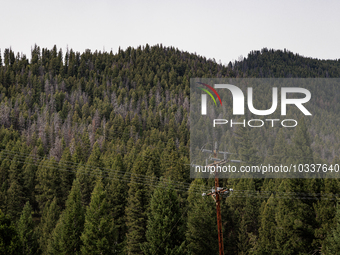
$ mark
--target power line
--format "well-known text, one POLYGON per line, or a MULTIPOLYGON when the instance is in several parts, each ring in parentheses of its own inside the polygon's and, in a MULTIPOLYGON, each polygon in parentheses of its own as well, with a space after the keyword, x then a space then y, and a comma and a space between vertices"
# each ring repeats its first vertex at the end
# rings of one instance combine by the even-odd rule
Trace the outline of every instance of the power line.
MULTIPOLYGON (((178 183, 175 185, 174 181, 168 181, 164 179, 160 180, 160 178, 156 177, 151 177, 146 175, 136 174, 132 172, 125 172, 111 169, 96 167, 88 165, 76 164, 70 165, 65 164, 61 166, 55 161, 56 165, 51 160, 42 159, 39 164, 35 162, 33 163, 27 162, 27 158, 22 158, 23 156, 11 153, 13 154, 9 156, 14 156, 14 157, 18 156, 21 161, 17 160, 9 159, 0 154, 0 158, 7 160, 24 164, 28 164, 53 169, 72 172, 75 173, 79 172, 80 173, 90 175, 97 177, 113 179, 118 179, 123 181, 130 182, 132 177, 138 181, 140 181, 139 183, 142 184, 148 185, 155 182, 162 183, 166 185, 171 182, 175 189, 183 191, 188 191, 190 187, 189 188, 188 183, 175 182, 178 183), (110 171, 101 171, 108 173, 108 176, 104 176, 101 174, 95 174, 94 172, 98 173, 97 170, 103 170, 101 169, 112 170, 110 171), (78 166, 78 170, 72 170, 65 167, 76 167, 78 166), (112 174, 116 174, 117 176, 112 177, 111 173, 112 174), (82 171, 80 167, 79 169, 79 165, 84 168, 82 171), (87 170, 95 170, 91 172, 87 172, 87 170)), ((137 183, 139 182, 133 181, 137 183)))
MULTIPOLYGON (((284 155, 274 154, 272 155, 268 155, 265 157, 276 157, 293 158, 308 159, 312 159, 315 157, 305 157, 289 155, 284 155)), ((246 156, 252 156, 253 154, 234 153, 229 153, 229 152, 227 153, 231 155, 246 156)), ((195 149, 198 150, 202 151, 202 149, 195 149)), ((254 163, 252 162, 244 162, 247 163, 254 163)), ((210 150, 205 150, 206 152, 210 150)), ((210 149, 211 153, 213 153, 212 150, 211 151, 210 149)), ((208 141, 207 145, 209 143, 208 141)))
MULTIPOLYGON (((5 155, 0 155, 0 159, 2 159, 23 164, 27 164, 34 165, 38 167, 41 166, 46 168, 83 174, 96 177, 112 179, 116 180, 157 187, 152 183, 158 182, 167 185, 171 182, 174 187, 177 191, 188 192, 190 188, 192 193, 201 194, 201 190, 208 190, 208 186, 198 186, 190 187, 190 183, 181 182, 175 181, 167 181, 163 179, 161 180, 157 177, 151 177, 146 175, 138 174, 131 172, 127 172, 106 168, 99 167, 66 161, 61 161, 53 163, 50 158, 45 158, 20 152, 16 153, 12 151, 5 150, 1 150, 5 155), (20 160, 17 160, 6 158, 6 156, 19 157, 20 160), (40 160, 39 164, 36 162, 34 163, 26 161, 29 159, 34 160, 40 160), (98 173, 98 169, 103 173, 107 173, 107 176, 98 173), (77 170, 71 170, 70 167, 77 167, 77 170), (132 176, 136 180, 131 180, 132 176), (28 155, 26 157, 20 154, 28 155), (85 168, 82 171, 81 167, 85 168), (45 163, 44 166, 40 164, 45 163), (116 174, 116 176, 112 175, 116 174)), ((314 193, 292 192, 262 191, 246 190, 234 190, 230 196, 237 197, 269 198, 272 193, 277 197, 275 198, 304 199, 336 200, 334 197, 340 197, 340 194, 324 193, 314 193)))
MULTIPOLYGON (((156 179, 156 176, 154 182, 155 184, 143 182, 140 182, 129 179, 123 178, 118 178, 107 176, 103 176, 101 175, 83 172, 78 170, 78 171, 69 170, 62 168, 46 166, 42 166, 45 168, 53 169, 58 170, 76 173, 79 172, 82 174, 83 174, 100 178, 105 178, 109 179, 122 181, 130 183, 145 185, 149 186, 158 187, 159 183, 165 185, 160 187, 165 188, 169 185, 167 182, 163 182, 156 179)), ((33 165, 38 166, 40 166, 38 164, 25 162, 23 161, 14 160, 6 158, 2 158, 0 155, 0 159, 7 160, 12 162, 16 162, 20 163, 33 165)), ((171 189, 173 189, 180 192, 188 192, 188 189, 180 189, 179 187, 175 187, 171 189)), ((198 192, 194 192, 192 193, 201 194, 198 192)))
MULTIPOLYGON (((109 168, 105 168, 97 166, 91 166, 87 164, 76 163, 74 162, 62 160, 58 160, 60 161, 55 161, 62 164, 63 164, 68 167, 77 167, 81 166, 86 167, 93 169, 99 169, 104 171, 102 172, 109 172, 107 171, 116 172, 120 172, 124 174, 128 172, 123 172, 118 170, 114 170, 109 168)), ((4 150, 0 150, 0 151, 4 151, 5 154, 17 155, 22 154, 27 156, 23 156, 19 155, 22 157, 29 157, 40 160, 49 159, 51 160, 51 158, 42 157, 35 155, 18 152, 15 152, 3 149, 4 150)), ((178 162, 174 161, 166 160, 160 158, 148 156, 134 153, 131 153, 134 155, 148 158, 159 159, 159 160, 171 162, 183 165, 188 165, 190 164, 185 164, 178 162)), ((177 183, 179 183, 183 185, 190 186, 190 183, 180 182, 177 183)), ((136 175, 145 177, 147 175, 136 174, 136 175)), ((177 181, 172 181, 176 183, 177 181)))

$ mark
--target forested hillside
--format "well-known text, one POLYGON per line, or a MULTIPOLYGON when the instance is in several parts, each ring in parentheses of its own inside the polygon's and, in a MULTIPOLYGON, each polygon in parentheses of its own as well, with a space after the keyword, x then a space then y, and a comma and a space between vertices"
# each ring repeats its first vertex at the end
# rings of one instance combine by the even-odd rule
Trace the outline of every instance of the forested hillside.
MULTIPOLYGON (((190 135, 189 106, 190 77, 340 77, 340 61, 328 61, 305 58, 287 51, 264 50, 252 52, 244 60, 224 66, 212 60, 170 47, 148 46, 119 50, 117 54, 87 50, 81 53, 70 50, 64 53, 55 46, 51 49, 32 48, 32 59, 6 48, 0 56, 0 254, 218 254, 215 204, 212 198, 200 195, 213 186, 213 180, 189 179, 189 153, 190 135)), ((283 254, 321 254, 333 254, 338 248, 340 212, 336 205, 337 195, 340 191, 339 179, 223 179, 219 185, 232 188, 236 191, 222 201, 222 213, 225 254, 283 254)), ((338 146, 332 144, 332 150, 323 150, 328 141, 339 135, 338 130, 332 131, 331 138, 316 136, 310 126, 301 124, 290 137, 281 130, 273 139, 271 152, 282 157, 271 158, 255 148, 262 142, 241 129, 235 132, 234 150, 243 159, 251 154, 255 157, 248 161, 284 163, 288 154, 302 158, 313 158, 327 162, 340 163, 337 153, 338 146)), ((326 97, 322 103, 328 106, 326 97)))

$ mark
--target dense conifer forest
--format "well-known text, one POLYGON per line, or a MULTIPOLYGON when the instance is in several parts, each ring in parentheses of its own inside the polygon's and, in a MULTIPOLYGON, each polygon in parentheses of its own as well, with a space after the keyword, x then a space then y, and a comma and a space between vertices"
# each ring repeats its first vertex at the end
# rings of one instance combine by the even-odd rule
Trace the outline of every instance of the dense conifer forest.
MULTIPOLYGON (((218 254, 216 215, 214 199, 200 195, 214 185, 212 180, 190 179, 189 166, 190 122, 188 116, 190 112, 189 103, 190 77, 315 77, 340 78, 340 60, 321 60, 303 57, 288 51, 264 49, 250 52, 248 56, 225 66, 204 57, 161 45, 122 49, 116 53, 85 50, 82 54, 69 49, 64 53, 56 47, 45 49, 34 45, 31 59, 10 49, 4 49, 0 56, 0 254, 203 254, 218 254)), ((337 203, 340 186, 339 179, 220 179, 220 186, 234 188, 235 193, 222 200, 222 212, 225 254, 336 254, 340 249, 340 208, 337 203)), ((236 130, 235 151, 243 158, 253 154, 251 161, 284 163, 289 154, 330 163, 340 163, 339 129, 331 125, 321 134, 313 134, 313 127, 302 124, 290 136, 281 130, 273 139, 271 151, 280 157, 271 158, 258 149, 261 141, 242 129, 236 130)), ((332 101, 325 96, 319 103, 323 107, 332 109, 332 101)))

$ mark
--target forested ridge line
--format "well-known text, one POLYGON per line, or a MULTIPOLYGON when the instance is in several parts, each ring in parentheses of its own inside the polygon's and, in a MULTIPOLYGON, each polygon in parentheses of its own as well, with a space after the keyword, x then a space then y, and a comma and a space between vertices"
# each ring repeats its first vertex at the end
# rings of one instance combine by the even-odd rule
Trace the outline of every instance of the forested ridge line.
MULTIPOLYGON (((340 77, 340 61, 305 58, 291 52, 264 49, 251 52, 246 58, 224 66, 204 57, 160 45, 121 49, 116 53, 85 50, 82 54, 71 49, 64 53, 55 46, 51 50, 34 45, 31 59, 5 48, 0 57, 0 194, 1 254, 217 254, 218 247, 215 208, 211 200, 202 198, 201 193, 214 184, 211 180, 190 180, 189 175, 189 154, 190 134, 189 107, 190 77, 340 77)), ((337 238, 340 210, 336 210, 336 198, 340 188, 338 179, 265 179, 223 179, 220 184, 246 193, 241 196, 231 196, 223 200, 222 211, 225 249, 227 254, 282 254, 283 249, 287 254, 330 253, 338 248, 337 238), (297 197, 293 199, 281 199, 280 193, 326 194, 332 199, 324 200, 316 196, 308 200, 297 197)), ((312 138, 307 126, 302 124, 290 137, 282 131, 273 135, 272 153, 281 156, 271 160, 285 164, 288 155, 300 155, 304 158, 332 159, 332 163, 339 163, 337 152, 340 145, 327 145, 328 137, 312 138)), ((233 150, 241 156, 255 155, 247 161, 269 160, 256 149, 259 142, 246 130, 236 130, 233 150)), ((333 130, 330 137, 338 137, 338 131, 333 130)), ((326 98, 322 103, 328 107, 326 98)))

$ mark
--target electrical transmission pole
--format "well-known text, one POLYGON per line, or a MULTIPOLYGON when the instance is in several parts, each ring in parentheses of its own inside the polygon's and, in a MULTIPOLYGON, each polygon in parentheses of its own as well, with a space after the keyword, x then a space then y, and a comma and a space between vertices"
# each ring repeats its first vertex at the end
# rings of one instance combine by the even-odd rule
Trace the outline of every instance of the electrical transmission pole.
MULTIPOLYGON (((207 194, 206 195, 211 196, 212 196, 216 203, 217 222, 218 232, 219 254, 220 255, 224 255, 223 236, 222 224, 220 198, 223 194, 227 193, 229 190, 228 188, 224 188, 224 189, 219 187, 218 171, 217 170, 219 165, 225 164, 226 163, 230 161, 226 159, 226 155, 230 153, 226 152, 219 152, 220 154, 224 154, 224 159, 222 160, 218 159, 217 156, 217 142, 215 142, 215 150, 213 151, 214 155, 214 158, 209 158, 215 161, 213 163, 206 166, 215 166, 215 190, 212 190, 212 192, 207 194)), ((206 152, 213 152, 210 150, 206 150, 204 149, 201 151, 206 152)), ((240 160, 231 160, 231 162, 240 162, 240 160)))

